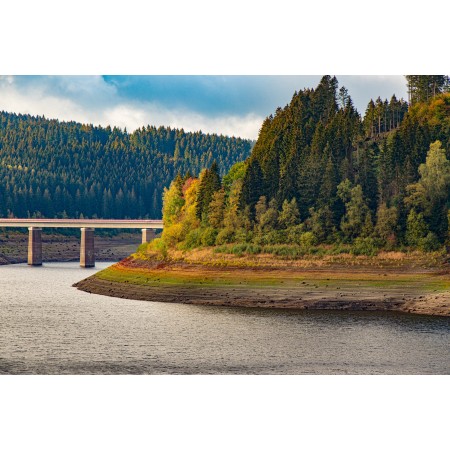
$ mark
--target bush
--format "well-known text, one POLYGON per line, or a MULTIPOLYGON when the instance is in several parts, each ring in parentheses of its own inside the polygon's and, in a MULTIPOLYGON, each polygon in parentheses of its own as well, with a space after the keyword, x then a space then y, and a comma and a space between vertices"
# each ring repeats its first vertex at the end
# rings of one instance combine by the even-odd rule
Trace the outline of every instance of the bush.
POLYGON ((209 227, 204 229, 201 235, 201 241, 202 245, 207 246, 212 246, 215 244, 217 235, 218 235, 218 231, 211 227, 209 227))
POLYGON ((299 225, 289 227, 286 231, 287 235, 287 240, 286 242, 290 244, 299 244, 301 236, 304 232, 305 227, 303 223, 299 225))
POLYGON ((350 252, 355 255, 375 256, 378 252, 378 248, 374 239, 369 237, 363 238, 359 237, 354 240, 354 242, 350 252))
POLYGON ((235 232, 234 237, 234 241, 238 243, 248 243, 252 242, 253 236, 253 232, 249 231, 244 230, 246 229, 239 229, 235 232))
POLYGON ((183 228, 181 223, 177 223, 166 227, 165 227, 162 234, 162 238, 166 244, 170 247, 172 247, 177 243, 183 240, 183 228))
POLYGON ((229 228, 225 228, 220 231, 219 232, 216 237, 216 242, 214 242, 218 245, 221 245, 230 243, 234 242, 234 240, 235 234, 233 230, 229 228))
POLYGON ((264 252, 272 254, 283 258, 284 259, 295 259, 299 257, 303 256, 304 252, 299 246, 295 245, 272 245, 264 248, 264 252))
POLYGON ((229 245, 224 245, 214 248, 214 253, 223 253, 234 254, 240 256, 247 254, 259 254, 262 250, 261 246, 249 243, 239 243, 231 246, 229 245))
POLYGON ((310 251, 313 246, 317 245, 317 239, 313 232, 306 232, 302 234, 301 234, 299 242, 300 246, 301 247, 306 251, 310 251))
POLYGON ((149 243, 147 247, 150 251, 151 250, 158 252, 163 258, 166 258, 168 253, 167 252, 167 245, 163 239, 161 238, 156 238, 149 243))
POLYGON ((201 240, 202 230, 197 228, 192 230, 187 234, 185 239, 182 243, 181 248, 187 250, 192 249, 200 246, 201 244, 201 240))
POLYGON ((230 248, 230 253, 231 253, 237 256, 241 256, 245 253, 247 248, 247 244, 236 244, 230 248))
POLYGON ((267 245, 286 244, 287 234, 286 230, 273 230, 266 233, 263 233, 259 235, 256 239, 254 239, 255 243, 263 245, 267 245))
POLYGON ((143 243, 139 245, 137 249, 137 253, 146 253, 148 247, 148 243, 143 243))
POLYGON ((426 237, 419 239, 418 245, 419 249, 426 252, 430 252, 438 250, 441 246, 441 244, 435 234, 431 232, 429 232, 426 237))
POLYGON ((340 243, 336 243, 335 245, 334 243, 328 251, 328 254, 333 255, 347 254, 350 253, 350 246, 347 244, 340 243))
POLYGON ((262 247, 258 245, 252 244, 247 244, 246 253, 249 254, 260 254, 262 250, 262 247))
POLYGON ((275 230, 269 233, 268 234, 268 243, 271 244, 286 244, 287 240, 287 231, 285 230, 275 230))
POLYGON ((227 245, 222 245, 220 246, 216 246, 213 250, 214 253, 230 253, 229 249, 227 245))

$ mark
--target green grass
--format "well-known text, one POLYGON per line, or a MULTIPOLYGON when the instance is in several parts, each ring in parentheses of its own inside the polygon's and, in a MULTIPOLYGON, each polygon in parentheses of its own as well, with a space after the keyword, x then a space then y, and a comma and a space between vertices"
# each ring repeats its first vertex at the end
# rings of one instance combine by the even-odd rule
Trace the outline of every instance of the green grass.
POLYGON ((286 277, 275 276, 263 271, 230 271, 217 269, 216 271, 195 270, 183 271, 183 269, 173 270, 156 269, 158 270, 126 269, 112 266, 94 275, 103 280, 115 282, 158 287, 169 286, 216 287, 283 288, 320 289, 334 290, 340 288, 355 289, 399 289, 409 292, 413 290, 419 292, 441 292, 450 290, 450 279, 434 278, 427 274, 389 274, 385 279, 382 274, 376 275, 363 273, 351 275, 343 273, 341 278, 337 272, 330 272, 329 279, 327 272, 319 274, 315 277, 307 273, 303 275, 293 274, 287 274, 286 277))

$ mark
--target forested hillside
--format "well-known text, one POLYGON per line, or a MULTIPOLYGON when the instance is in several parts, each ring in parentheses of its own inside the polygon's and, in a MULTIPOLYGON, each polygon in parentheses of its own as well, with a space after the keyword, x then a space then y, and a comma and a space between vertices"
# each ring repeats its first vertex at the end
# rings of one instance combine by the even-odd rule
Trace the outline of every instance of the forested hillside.
POLYGON ((196 174, 216 160, 224 173, 236 162, 246 159, 250 153, 251 141, 198 132, 190 133, 181 130, 162 127, 157 128, 149 126, 138 130, 130 134, 117 128, 106 128, 29 116, 0 112, 0 217, 12 216, 21 217, 37 216, 50 217, 155 218, 161 218, 163 188, 168 185, 178 172, 196 174))
POLYGON ((294 245, 294 252, 329 244, 350 245, 355 252, 374 252, 378 249, 391 249, 405 246, 433 251, 448 241, 450 196, 450 100, 448 76, 407 76, 412 106, 394 96, 389 100, 370 100, 363 120, 356 110, 345 87, 339 88, 337 79, 325 75, 316 89, 308 89, 295 93, 290 103, 265 119, 251 155, 247 160, 234 166, 221 180, 221 162, 202 172, 199 178, 178 177, 165 193, 164 214, 165 227, 161 243, 153 244, 190 248, 202 245, 241 244, 255 252, 266 250, 280 251, 277 245, 294 245))

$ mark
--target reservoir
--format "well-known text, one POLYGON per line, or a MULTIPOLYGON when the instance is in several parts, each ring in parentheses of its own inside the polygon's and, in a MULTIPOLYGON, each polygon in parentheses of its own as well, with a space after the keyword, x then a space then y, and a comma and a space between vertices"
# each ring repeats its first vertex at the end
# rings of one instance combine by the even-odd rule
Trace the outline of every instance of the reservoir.
POLYGON ((129 300, 89 294, 73 288, 72 284, 106 267, 112 263, 98 263, 95 269, 82 269, 75 263, 48 263, 41 267, 30 267, 24 264, 0 266, 0 374, 450 374, 450 318, 378 312, 320 311, 304 311, 232 308, 161 303, 129 300))

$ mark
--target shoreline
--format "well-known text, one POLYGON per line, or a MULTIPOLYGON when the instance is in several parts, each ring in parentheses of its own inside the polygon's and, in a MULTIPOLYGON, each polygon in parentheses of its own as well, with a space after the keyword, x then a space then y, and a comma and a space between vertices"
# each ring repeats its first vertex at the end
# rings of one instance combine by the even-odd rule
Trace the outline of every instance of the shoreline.
POLYGON ((137 300, 216 306, 324 310, 381 311, 389 311, 450 317, 450 280, 447 274, 427 271, 397 271, 375 268, 360 270, 328 267, 323 269, 265 269, 221 268, 181 263, 161 263, 139 260, 129 257, 110 267, 74 284, 77 289, 94 294, 137 300))

